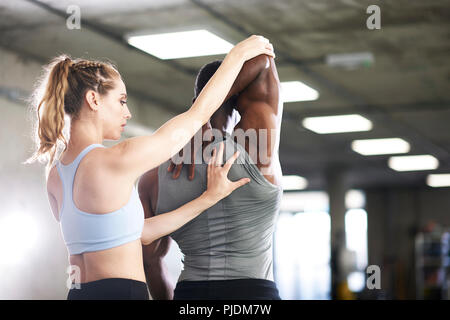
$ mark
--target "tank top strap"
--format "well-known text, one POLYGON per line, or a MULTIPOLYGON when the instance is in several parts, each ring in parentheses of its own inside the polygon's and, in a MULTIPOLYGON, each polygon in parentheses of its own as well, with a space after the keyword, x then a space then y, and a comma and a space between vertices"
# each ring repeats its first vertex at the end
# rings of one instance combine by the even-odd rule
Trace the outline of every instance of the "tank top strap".
POLYGON ((96 148, 101 147, 106 148, 101 144, 91 144, 81 151, 74 160, 73 162, 67 165, 62 164, 59 160, 56 163, 57 169, 59 174, 62 181, 64 193, 64 204, 72 204, 72 198, 74 178, 81 160, 85 157, 87 153, 96 148))
POLYGON ((78 169, 79 164, 81 161, 86 155, 89 152, 93 149, 99 147, 106 147, 101 144, 92 144, 88 146, 80 152, 73 162, 66 166, 70 166, 74 168, 72 169, 76 171, 77 167, 78 169))

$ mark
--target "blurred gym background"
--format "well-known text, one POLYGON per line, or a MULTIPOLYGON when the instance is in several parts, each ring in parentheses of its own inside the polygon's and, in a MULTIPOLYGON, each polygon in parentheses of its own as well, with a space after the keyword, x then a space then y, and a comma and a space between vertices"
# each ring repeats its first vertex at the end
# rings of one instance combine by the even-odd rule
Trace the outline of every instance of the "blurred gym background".
MULTIPOLYGON (((21 164, 33 152, 32 119, 27 100, 45 63, 62 52, 75 57, 106 59, 117 65, 127 84, 129 106, 133 115, 124 137, 151 133, 167 120, 190 106, 196 72, 205 63, 222 58, 231 46, 252 34, 260 34, 270 39, 277 55, 276 61, 283 91, 284 109, 280 150, 285 192, 274 238, 274 274, 282 299, 449 299, 450 155, 450 27, 450 2, 443 0, 276 0, 108 0, 103 1, 71 0, 1 0, 0 5, 0 274, 0 299, 66 299, 68 258, 59 227, 50 210, 45 188, 44 166, 21 164), (150 37, 162 34, 173 38, 150 37)), ((166 260, 174 282, 182 268, 180 252, 174 243, 166 260)))

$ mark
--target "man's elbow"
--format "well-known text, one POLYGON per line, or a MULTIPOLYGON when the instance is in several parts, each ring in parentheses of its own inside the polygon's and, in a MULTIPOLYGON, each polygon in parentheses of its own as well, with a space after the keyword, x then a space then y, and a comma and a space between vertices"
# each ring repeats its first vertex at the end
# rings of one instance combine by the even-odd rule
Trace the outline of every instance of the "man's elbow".
POLYGON ((252 63, 252 65, 260 71, 260 72, 270 67, 270 63, 269 56, 264 54, 262 54, 260 55, 255 57, 248 61, 252 63))

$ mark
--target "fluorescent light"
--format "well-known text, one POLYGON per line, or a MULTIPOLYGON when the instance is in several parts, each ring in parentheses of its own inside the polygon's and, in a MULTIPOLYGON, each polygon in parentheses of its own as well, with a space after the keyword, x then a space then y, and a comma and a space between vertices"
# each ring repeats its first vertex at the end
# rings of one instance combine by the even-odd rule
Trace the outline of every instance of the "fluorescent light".
POLYGON ((291 81, 287 82, 281 82, 281 94, 283 102, 307 101, 317 100, 319 96, 319 92, 314 89, 299 81, 291 81))
POLYGON ((349 115, 331 116, 317 117, 313 117, 305 118, 302 122, 303 126, 308 129, 317 133, 322 134, 363 131, 368 131, 372 129, 372 122, 369 120, 359 115, 355 114, 349 115))
POLYGON ((127 38, 128 43, 133 46, 161 59, 171 59, 191 57, 224 54, 228 53, 234 45, 206 30, 195 30, 193 31, 189 31, 169 33, 148 35, 129 35, 127 38))
POLYGON ((374 155, 391 154, 406 153, 410 151, 410 147, 409 143, 402 139, 398 138, 387 138, 385 139, 377 139, 357 140, 353 141, 351 146, 354 151, 363 155, 374 155))
POLYGON ((400 156, 390 157, 388 161, 389 167, 397 171, 411 171, 428 170, 432 170, 436 169, 439 165, 439 161, 434 157, 430 155, 417 155, 413 156, 400 156))
POLYGON ((450 185, 450 174, 431 174, 427 176, 427 185, 431 187, 449 187, 450 185))
POLYGON ((307 186, 307 181, 305 178, 295 175, 287 175, 282 177, 282 180, 283 190, 301 190, 306 188, 307 186))

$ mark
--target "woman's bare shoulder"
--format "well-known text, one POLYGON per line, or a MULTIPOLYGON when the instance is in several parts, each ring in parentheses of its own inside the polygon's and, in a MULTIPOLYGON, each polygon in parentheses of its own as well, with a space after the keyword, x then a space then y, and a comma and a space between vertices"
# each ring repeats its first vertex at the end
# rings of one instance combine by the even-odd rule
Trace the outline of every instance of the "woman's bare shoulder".
POLYGON ((80 164, 90 168, 94 171, 97 169, 110 170, 115 171, 115 167, 121 156, 120 149, 115 146, 110 147, 96 148, 88 153, 82 160, 80 164))

